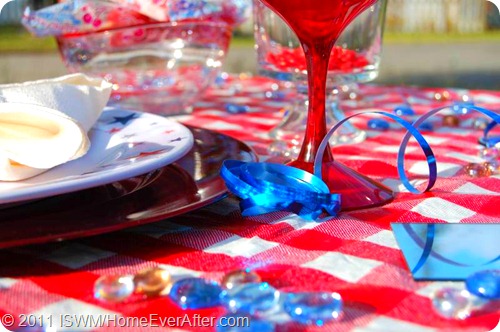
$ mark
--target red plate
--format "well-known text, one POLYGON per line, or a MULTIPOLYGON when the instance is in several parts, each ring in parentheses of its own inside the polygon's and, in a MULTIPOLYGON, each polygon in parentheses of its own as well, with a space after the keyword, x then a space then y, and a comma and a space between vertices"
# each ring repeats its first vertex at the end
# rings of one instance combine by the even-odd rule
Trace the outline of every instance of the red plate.
POLYGON ((24 245, 96 235, 142 224, 149 223, 191 211, 212 203, 224 197, 228 192, 219 174, 222 162, 227 159, 233 159, 247 161, 256 161, 256 156, 250 147, 241 142, 222 134, 203 129, 191 128, 195 139, 194 147, 184 158, 173 164, 145 175, 82 191, 53 197, 0 210, 0 248, 4 248, 24 245))

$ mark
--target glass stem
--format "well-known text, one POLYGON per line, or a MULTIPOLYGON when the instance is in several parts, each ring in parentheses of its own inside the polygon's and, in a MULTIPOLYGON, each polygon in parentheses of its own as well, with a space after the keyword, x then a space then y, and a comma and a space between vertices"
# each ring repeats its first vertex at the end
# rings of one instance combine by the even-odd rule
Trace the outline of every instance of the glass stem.
MULTIPOLYGON (((313 163, 319 146, 327 133, 326 122, 325 104, 326 100, 326 82, 328 70, 328 62, 333 45, 325 46, 317 45, 321 43, 317 43, 314 45, 308 45, 304 44, 303 47, 307 60, 309 100, 307 125, 303 145, 298 157, 298 161, 308 163, 313 163)), ((333 156, 329 146, 327 146, 324 156, 323 162, 333 161, 333 156)))

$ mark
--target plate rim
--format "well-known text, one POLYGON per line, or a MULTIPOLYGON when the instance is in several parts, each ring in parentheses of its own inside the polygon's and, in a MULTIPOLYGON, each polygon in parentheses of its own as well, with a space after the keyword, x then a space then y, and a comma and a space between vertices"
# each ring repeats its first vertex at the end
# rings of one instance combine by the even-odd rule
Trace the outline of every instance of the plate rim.
MULTIPOLYGON (((108 184, 129 178, 141 175, 166 166, 175 162, 185 156, 191 149, 194 142, 194 138, 191 130, 179 122, 155 114, 133 110, 106 107, 90 131, 99 129, 95 128, 100 118, 107 112, 131 112, 140 115, 138 118, 145 116, 170 124, 178 128, 178 130, 188 137, 186 144, 181 148, 177 150, 174 157, 164 158, 157 158, 148 160, 135 164, 126 165, 118 169, 110 169, 80 178, 79 177, 84 174, 74 174, 75 178, 64 181, 53 180, 47 184, 8 189, 3 194, 0 190, 0 206, 30 201, 73 192, 108 184)), ((57 171, 58 166, 41 174, 57 171)), ((0 183, 22 183, 23 181, 12 182, 4 181, 0 183)), ((64 164, 79 162, 80 158, 64 164)))

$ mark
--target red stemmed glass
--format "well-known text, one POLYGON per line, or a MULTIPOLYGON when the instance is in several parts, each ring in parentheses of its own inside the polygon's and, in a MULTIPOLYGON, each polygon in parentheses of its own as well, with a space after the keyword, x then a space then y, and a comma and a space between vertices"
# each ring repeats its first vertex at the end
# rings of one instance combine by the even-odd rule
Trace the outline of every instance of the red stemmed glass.
MULTIPOLYGON (((298 158, 288 164, 312 173, 315 159, 320 145, 327 133, 325 106, 326 100, 326 84, 330 55, 335 43, 340 35, 351 22, 360 14, 374 4, 378 0, 260 0, 284 20, 297 36, 306 55, 308 79, 309 100, 307 125, 304 140, 298 158)), ((350 210, 383 205, 393 199, 393 192, 388 188, 372 180, 335 160, 330 148, 326 148, 322 163, 322 177, 332 192, 341 194, 342 199, 342 210, 350 210)))

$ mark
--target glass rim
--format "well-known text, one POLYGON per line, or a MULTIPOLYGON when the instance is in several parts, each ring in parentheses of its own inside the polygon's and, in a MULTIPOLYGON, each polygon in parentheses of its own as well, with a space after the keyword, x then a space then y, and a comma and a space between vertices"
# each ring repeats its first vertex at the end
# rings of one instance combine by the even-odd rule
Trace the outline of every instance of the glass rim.
POLYGON ((182 21, 178 22, 155 22, 136 25, 114 28, 107 29, 95 31, 90 31, 79 33, 78 32, 65 34, 54 37, 58 40, 62 40, 78 38, 91 37, 98 36, 113 32, 122 32, 128 30, 140 28, 151 28, 172 27, 192 25, 212 26, 230 29, 232 28, 232 24, 224 21, 182 21))

